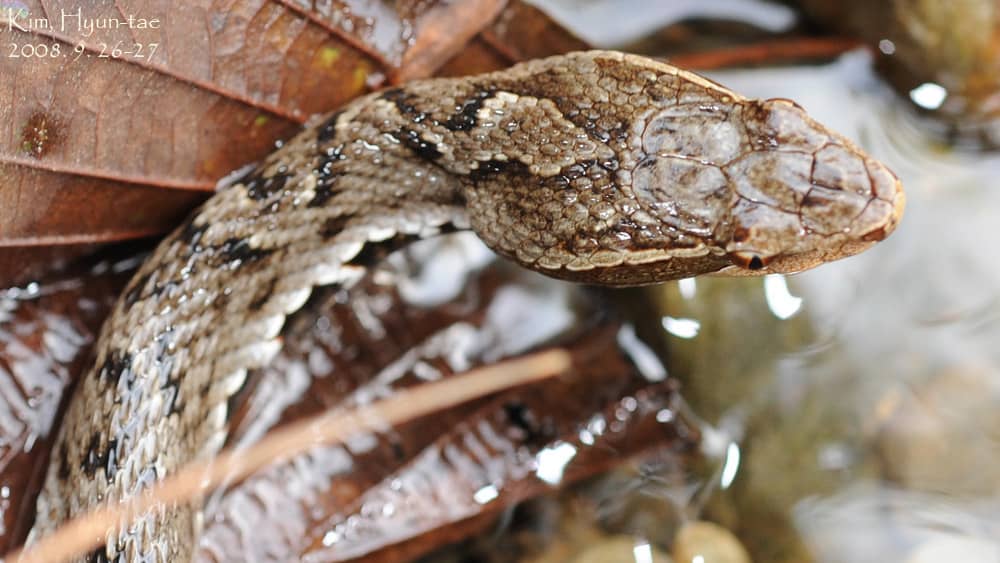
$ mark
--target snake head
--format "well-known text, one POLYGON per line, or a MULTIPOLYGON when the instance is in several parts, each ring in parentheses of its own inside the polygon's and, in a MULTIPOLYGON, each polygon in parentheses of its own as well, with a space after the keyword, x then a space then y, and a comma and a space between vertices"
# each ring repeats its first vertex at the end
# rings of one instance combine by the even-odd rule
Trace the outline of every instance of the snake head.
POLYGON ((731 212, 726 228, 715 234, 733 265, 719 272, 726 275, 753 275, 796 272, 863 251, 889 235, 899 222, 905 203, 905 196, 898 178, 886 167, 866 154, 851 142, 814 121, 796 103, 782 99, 749 102, 743 106, 744 123, 750 150, 727 163, 724 168, 732 189, 731 212))
MULTIPOLYGON (((905 199, 900 182, 894 174, 847 139, 817 123, 798 104, 784 99, 748 100, 690 74, 689 80, 701 80, 701 96, 689 103, 673 103, 646 114, 634 127, 633 145, 639 155, 623 190, 631 190, 644 211, 637 215, 664 240, 647 242, 645 246, 659 244, 670 260, 691 265, 693 274, 716 272, 722 275, 741 276, 796 272, 860 252, 891 234, 901 217, 905 199)), ((655 282, 662 274, 652 271, 646 277, 655 282)), ((655 264, 644 268, 656 271, 655 264)))
POLYGON ((483 102, 482 118, 494 126, 481 132, 504 148, 504 158, 476 165, 467 198, 473 227, 492 248, 530 268, 557 278, 619 286, 648 284, 709 273, 748 275, 799 271, 860 252, 891 234, 900 219, 905 199, 897 177, 847 139, 814 121, 795 103, 785 99, 751 100, 697 75, 650 59, 617 53, 587 52, 527 64, 517 71, 525 80, 496 87, 522 91, 518 94, 498 94, 483 102))

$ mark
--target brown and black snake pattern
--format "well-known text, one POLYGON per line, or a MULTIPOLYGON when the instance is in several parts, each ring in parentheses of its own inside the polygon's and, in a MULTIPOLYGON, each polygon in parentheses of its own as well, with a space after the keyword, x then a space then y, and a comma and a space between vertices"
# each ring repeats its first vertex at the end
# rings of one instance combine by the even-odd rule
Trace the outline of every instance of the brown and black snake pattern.
MULTIPOLYGON (((814 122, 797 105, 785 100, 751 101, 696 75, 643 58, 610 52, 585 52, 526 63, 501 72, 474 77, 420 81, 362 98, 306 129, 249 173, 220 191, 162 243, 132 281, 103 327, 94 365, 74 393, 60 431, 37 508, 35 539, 99 503, 131 496, 196 457, 213 455, 224 441, 228 399, 243 383, 247 369, 266 364, 280 346, 278 335, 287 315, 303 305, 315 285, 354 283, 373 260, 412 239, 470 226, 489 247, 525 266, 558 278, 613 285, 638 285, 714 272, 741 275, 796 271, 863 250, 891 233, 903 211, 903 192, 894 175, 847 140, 814 122)), ((197 506, 165 507, 112 535, 91 560, 180 561, 189 559, 200 524, 197 506)))

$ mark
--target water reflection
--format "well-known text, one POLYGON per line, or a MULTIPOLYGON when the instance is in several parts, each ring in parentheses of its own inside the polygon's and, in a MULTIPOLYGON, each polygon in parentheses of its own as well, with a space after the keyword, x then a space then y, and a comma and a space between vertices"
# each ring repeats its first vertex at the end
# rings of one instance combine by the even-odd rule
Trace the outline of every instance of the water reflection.
POLYGON ((676 282, 681 296, 685 299, 693 299, 696 294, 697 284, 695 278, 686 278, 676 282))
POLYGON ((474 493, 473 498, 478 504, 486 504, 494 500, 499 496, 499 492, 494 485, 486 485, 474 493))
POLYGON ((928 82, 920 85, 909 92, 910 99, 919 106, 929 110, 935 110, 940 108, 948 96, 948 91, 942 86, 933 82, 928 82))
POLYGON ((577 452, 577 448, 568 443, 560 442, 541 450, 536 456, 536 463, 537 467, 535 471, 536 476, 541 480, 551 485, 556 486, 562 481, 563 474, 567 465, 575 456, 577 452))
POLYGON ((723 490, 729 488, 737 475, 740 463, 741 456, 739 446, 735 443, 730 443, 728 447, 720 478, 720 486, 723 490))
POLYGON ((664 330, 673 335, 680 338, 690 339, 697 336, 700 328, 700 324, 697 320, 686 318, 677 318, 669 316, 665 316, 661 320, 664 330))
POLYGON ((636 545, 633 549, 633 555, 636 563, 653 563, 653 555, 651 546, 647 541, 636 545))
POLYGON ((765 297, 770 309, 777 318, 784 320, 789 319, 799 311, 802 305, 802 299, 791 294, 788 288, 785 276, 780 274, 769 275, 764 278, 764 287, 765 297))

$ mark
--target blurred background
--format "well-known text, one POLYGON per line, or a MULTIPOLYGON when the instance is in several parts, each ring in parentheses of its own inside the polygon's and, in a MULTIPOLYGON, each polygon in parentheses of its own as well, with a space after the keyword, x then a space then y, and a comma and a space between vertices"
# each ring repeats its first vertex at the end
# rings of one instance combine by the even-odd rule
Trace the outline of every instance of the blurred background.
MULTIPOLYGON (((787 97, 894 169, 906 188, 908 206, 897 232, 868 252, 797 275, 734 279, 704 277, 637 290, 603 291, 548 280, 501 263, 471 235, 442 236, 391 256, 350 291, 321 291, 284 328, 286 348, 272 366, 253 375, 233 405, 233 447, 247 447, 272 427, 322 410, 354 408, 414 385, 536 350, 564 348, 578 359, 570 377, 495 396, 276 465, 211 496, 197 560, 648 563, 843 562, 1000 562, 1000 214, 1000 3, 995 0, 784 0, 563 0, 448 2, 360 0, 313 2, 247 0, 221 6, 118 2, 172 24, 142 40, 164 44, 148 61, 0 58, 0 273, 5 281, 0 301, 0 552, 22 543, 33 516, 33 498, 66 391, 84 368, 103 315, 146 252, 231 170, 260 158, 314 115, 365 92, 420 76, 476 72, 590 45, 662 57, 751 97, 787 97)), ((73 3, 12 1, 0 5, 38 13, 73 3)), ((0 38, 21 45, 37 39, 0 25, 0 38)), ((107 3, 81 2, 97 15, 107 3)))

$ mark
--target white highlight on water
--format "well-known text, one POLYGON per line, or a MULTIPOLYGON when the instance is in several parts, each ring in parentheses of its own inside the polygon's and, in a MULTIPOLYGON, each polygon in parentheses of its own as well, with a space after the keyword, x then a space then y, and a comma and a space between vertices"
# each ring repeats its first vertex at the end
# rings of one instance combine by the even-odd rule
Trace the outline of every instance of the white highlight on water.
POLYGON ((669 316, 665 316, 661 319, 661 323, 665 330, 671 334, 680 338, 689 339, 693 338, 698 335, 700 328, 700 324, 697 320, 685 318, 677 318, 669 316))
POLYGON ((774 315, 780 319, 785 320, 790 318, 796 314, 802 307, 802 299, 791 294, 788 288, 785 276, 780 274, 765 275, 764 282, 765 298, 769 308, 774 315))
POLYGON ((731 442, 727 448, 726 456, 720 478, 720 487, 724 490, 728 488, 732 483, 737 475, 741 460, 741 452, 739 447, 735 442, 731 442))
POLYGON ((569 443, 560 442, 539 452, 536 457, 537 464, 536 475, 539 479, 551 485, 557 485, 561 482, 565 469, 568 464, 575 456, 577 452, 577 448, 569 443))
POLYGON ((926 82, 909 91, 909 96, 914 103, 928 110, 935 110, 941 107, 947 97, 948 93, 946 89, 938 84, 930 82, 926 82))

